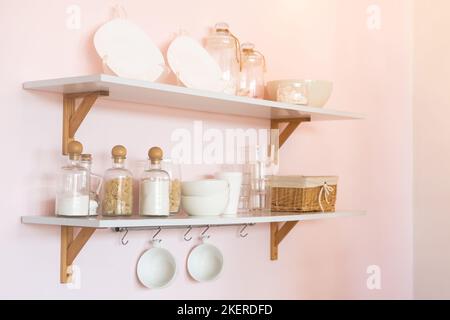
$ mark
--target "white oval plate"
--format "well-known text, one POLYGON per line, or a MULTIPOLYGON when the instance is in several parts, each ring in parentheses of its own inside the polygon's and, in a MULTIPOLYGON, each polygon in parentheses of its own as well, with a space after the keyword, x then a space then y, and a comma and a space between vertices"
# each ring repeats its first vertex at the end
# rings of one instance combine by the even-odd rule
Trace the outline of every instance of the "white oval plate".
POLYGON ((163 55, 159 49, 142 29, 128 20, 118 18, 106 23, 97 30, 94 37, 94 45, 99 56, 103 59, 105 64, 118 76, 134 79, 149 81, 155 81, 162 75, 165 70, 165 63, 163 55))
POLYGON ((210 244, 205 243, 198 246, 193 249, 190 254, 188 258, 188 271, 193 279, 199 282, 205 282, 215 280, 220 274, 223 268, 223 256, 218 248, 210 244))
POLYGON ((174 279, 177 272, 177 268, 175 259, 171 253, 167 250, 162 248, 152 248, 143 253, 138 262, 137 267, 137 272, 138 278, 143 285, 151 289, 160 289, 169 286, 174 279))
POLYGON ((207 51, 194 39, 190 37, 182 35, 173 40, 168 49, 167 55, 168 63, 173 72, 177 75, 180 80, 186 87, 219 92, 223 91, 224 87, 224 83, 221 79, 222 73, 220 67, 207 51))

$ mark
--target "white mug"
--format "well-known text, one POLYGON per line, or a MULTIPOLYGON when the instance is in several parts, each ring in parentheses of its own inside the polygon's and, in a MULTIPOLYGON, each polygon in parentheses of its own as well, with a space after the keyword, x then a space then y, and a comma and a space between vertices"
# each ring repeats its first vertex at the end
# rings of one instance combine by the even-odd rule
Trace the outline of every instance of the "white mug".
POLYGON ((239 201, 242 182, 243 176, 242 172, 222 172, 217 174, 216 173, 216 178, 227 181, 229 188, 229 195, 227 207, 224 211, 224 215, 236 215, 238 212, 239 201))

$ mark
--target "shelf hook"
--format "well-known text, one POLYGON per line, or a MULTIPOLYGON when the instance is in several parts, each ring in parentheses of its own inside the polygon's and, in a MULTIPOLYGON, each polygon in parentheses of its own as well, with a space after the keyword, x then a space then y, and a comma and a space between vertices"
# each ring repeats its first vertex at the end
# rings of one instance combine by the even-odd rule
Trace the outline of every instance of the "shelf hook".
POLYGON ((210 229, 210 225, 207 225, 205 229, 201 234, 201 238, 207 239, 211 237, 210 236, 205 234, 207 233, 206 232, 210 229))
POLYGON ((121 239, 121 242, 123 246, 125 246, 129 243, 128 239, 126 242, 125 239, 128 234, 129 231, 126 227, 125 232, 125 233, 121 239))
POLYGON ((160 233, 162 230, 161 226, 160 228, 159 226, 157 232, 153 235, 152 239, 153 241, 157 241, 156 238, 160 233))
POLYGON ((247 231, 244 235, 244 231, 248 228, 248 224, 245 224, 241 230, 240 229, 239 236, 242 238, 246 238, 248 236, 248 232, 247 231))
POLYGON ((188 242, 192 240, 192 236, 188 238, 187 237, 192 230, 192 225, 191 227, 190 225, 188 229, 184 235, 184 239, 187 243, 188 242))

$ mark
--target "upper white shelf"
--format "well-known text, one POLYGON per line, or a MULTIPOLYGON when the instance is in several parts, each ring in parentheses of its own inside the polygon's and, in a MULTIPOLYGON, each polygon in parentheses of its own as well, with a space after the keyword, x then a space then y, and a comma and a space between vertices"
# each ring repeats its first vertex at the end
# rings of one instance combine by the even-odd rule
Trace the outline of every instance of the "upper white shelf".
POLYGON ((243 116, 266 119, 288 119, 308 117, 312 121, 360 119, 364 118, 358 114, 322 108, 316 108, 283 103, 265 100, 234 96, 220 93, 192 89, 178 86, 127 79, 103 74, 27 82, 23 84, 24 89, 37 90, 56 93, 76 93, 98 91, 109 91, 109 97, 103 97, 107 99, 130 102, 212 113, 243 116))
POLYGON ((278 222, 303 221, 327 219, 364 215, 364 211, 349 211, 347 212, 304 214, 270 213, 263 213, 243 214, 236 216, 193 217, 182 215, 171 216, 166 218, 145 218, 141 217, 117 218, 100 217, 92 218, 78 218, 50 216, 26 216, 22 217, 22 223, 28 224, 49 225, 77 227, 98 228, 96 229, 113 228, 153 227, 207 226, 234 225, 254 224, 278 222))

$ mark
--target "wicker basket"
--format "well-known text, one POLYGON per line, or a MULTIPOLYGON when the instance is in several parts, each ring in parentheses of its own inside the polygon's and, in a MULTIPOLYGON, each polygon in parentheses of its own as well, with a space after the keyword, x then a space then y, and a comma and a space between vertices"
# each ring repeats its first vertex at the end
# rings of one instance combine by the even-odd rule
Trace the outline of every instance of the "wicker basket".
POLYGON ((335 212, 335 205, 336 201, 338 177, 332 176, 317 177, 295 176, 273 176, 270 178, 271 194, 271 211, 276 212, 309 213, 314 212, 335 212))

